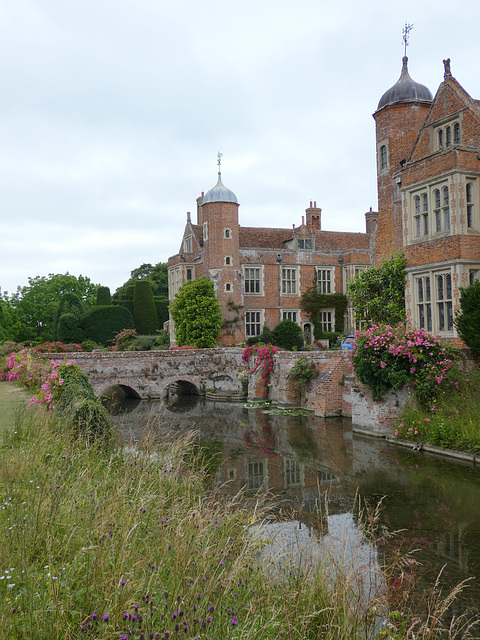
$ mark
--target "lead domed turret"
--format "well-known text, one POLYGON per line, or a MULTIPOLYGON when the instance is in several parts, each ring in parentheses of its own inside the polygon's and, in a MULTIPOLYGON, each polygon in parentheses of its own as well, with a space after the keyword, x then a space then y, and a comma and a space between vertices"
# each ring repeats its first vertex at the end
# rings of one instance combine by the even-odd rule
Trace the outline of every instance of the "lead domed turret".
POLYGON ((408 58, 404 55, 402 69, 399 80, 389 89, 383 94, 378 104, 377 111, 388 105, 405 102, 431 103, 433 99, 431 92, 427 87, 414 81, 409 75, 407 66, 408 58))
POLYGON ((203 204, 206 204, 216 202, 228 202, 238 204, 238 201, 235 194, 229 189, 223 185, 221 178, 221 173, 219 170, 217 184, 211 189, 207 192, 203 198, 203 204))

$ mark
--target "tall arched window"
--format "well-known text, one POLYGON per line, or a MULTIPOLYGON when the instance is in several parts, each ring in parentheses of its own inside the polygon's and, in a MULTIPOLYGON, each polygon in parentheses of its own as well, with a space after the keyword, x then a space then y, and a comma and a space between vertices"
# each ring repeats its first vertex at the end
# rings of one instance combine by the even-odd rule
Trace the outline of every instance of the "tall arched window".
POLYGON ((474 198, 473 185, 470 181, 466 185, 466 191, 467 213, 467 228, 473 228, 474 210, 474 198))
POLYGON ((448 187, 444 186, 442 190, 443 203, 443 207, 444 229, 449 231, 450 227, 450 219, 449 196, 449 192, 448 187))
POLYGON ((387 158, 387 149, 386 145, 382 145, 380 149, 380 168, 381 170, 386 169, 388 165, 387 158))

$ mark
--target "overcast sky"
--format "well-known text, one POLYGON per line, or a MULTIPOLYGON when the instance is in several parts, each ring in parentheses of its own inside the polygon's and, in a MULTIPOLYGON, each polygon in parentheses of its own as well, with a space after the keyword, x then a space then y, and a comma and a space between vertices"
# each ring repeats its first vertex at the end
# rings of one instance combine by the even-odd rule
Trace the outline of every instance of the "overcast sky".
POLYGON ((222 151, 222 182, 238 196, 242 226, 297 226, 311 199, 321 207, 323 229, 364 231, 364 212, 377 207, 373 113, 381 96, 399 77, 403 53, 402 29, 406 21, 414 24, 407 52, 411 77, 435 93, 443 77, 443 58, 451 57, 452 73, 472 96, 480 99, 480 41, 476 28, 480 21, 480 1, 466 0, 456 10, 450 0, 345 0, 338 2, 323 0, 201 0, 0 0, 0 60, 2 95, 0 106, 0 290, 13 292, 31 277, 60 273, 81 274, 115 291, 141 263, 165 261, 178 251, 188 211, 195 212, 195 198, 216 184, 216 153, 222 151))

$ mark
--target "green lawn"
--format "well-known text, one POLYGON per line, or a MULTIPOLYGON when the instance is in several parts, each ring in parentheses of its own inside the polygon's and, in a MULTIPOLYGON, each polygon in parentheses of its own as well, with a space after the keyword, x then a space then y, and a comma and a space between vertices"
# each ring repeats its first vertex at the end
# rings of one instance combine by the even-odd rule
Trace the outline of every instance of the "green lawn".
POLYGON ((2 381, 0 384, 0 439, 5 430, 13 428, 15 424, 15 413, 23 406, 28 405, 32 393, 13 382, 8 382, 2 381))

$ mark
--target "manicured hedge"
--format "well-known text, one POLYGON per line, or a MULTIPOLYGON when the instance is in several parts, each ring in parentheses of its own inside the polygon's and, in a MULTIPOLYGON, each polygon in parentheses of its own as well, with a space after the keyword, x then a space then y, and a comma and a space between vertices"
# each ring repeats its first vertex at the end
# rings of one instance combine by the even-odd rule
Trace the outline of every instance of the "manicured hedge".
POLYGON ((106 346, 111 343, 116 335, 126 328, 134 328, 134 324, 132 315, 125 307, 118 305, 106 305, 99 306, 86 313, 81 322, 81 326, 85 333, 85 338, 93 340, 97 343, 106 346))

